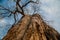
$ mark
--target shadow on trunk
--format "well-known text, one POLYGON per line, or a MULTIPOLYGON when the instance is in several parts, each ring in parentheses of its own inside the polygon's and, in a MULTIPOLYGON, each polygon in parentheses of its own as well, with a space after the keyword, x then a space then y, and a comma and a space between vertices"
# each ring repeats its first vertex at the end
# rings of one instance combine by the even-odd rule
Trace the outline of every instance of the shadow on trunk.
POLYGON ((20 21, 18 21, 18 23, 10 28, 7 34, 2 40, 60 40, 60 34, 53 28, 46 24, 42 18, 39 14, 34 14, 32 15, 26 15, 22 17, 20 21))

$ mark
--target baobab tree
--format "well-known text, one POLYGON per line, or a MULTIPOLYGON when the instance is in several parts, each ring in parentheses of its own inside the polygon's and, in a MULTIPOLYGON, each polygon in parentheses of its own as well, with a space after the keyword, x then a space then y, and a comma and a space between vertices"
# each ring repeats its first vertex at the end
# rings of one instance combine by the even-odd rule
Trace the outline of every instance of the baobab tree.
MULTIPOLYGON (((2 40, 60 40, 60 34, 54 28, 50 27, 47 23, 44 22, 43 18, 41 17, 42 16, 36 13, 37 14, 29 15, 29 14, 25 14, 24 9, 25 6, 27 6, 30 3, 38 4, 39 3, 38 0, 34 1, 33 0, 30 0, 22 5, 20 3, 23 0, 14 0, 16 2, 16 5, 15 6, 17 7, 15 9, 14 11, 12 11, 0 5, 0 7, 4 8, 2 10, 6 10, 11 13, 7 17, 11 16, 13 14, 14 16, 15 23, 12 26, 8 31, 7 35, 2 40), (21 14, 22 15, 23 15, 22 18, 16 23, 16 15, 17 15, 17 13, 21 14), (16 23, 16 24, 15 23, 16 23)), ((35 10, 35 7, 33 8, 34 9, 34 14, 36 10, 35 10)))

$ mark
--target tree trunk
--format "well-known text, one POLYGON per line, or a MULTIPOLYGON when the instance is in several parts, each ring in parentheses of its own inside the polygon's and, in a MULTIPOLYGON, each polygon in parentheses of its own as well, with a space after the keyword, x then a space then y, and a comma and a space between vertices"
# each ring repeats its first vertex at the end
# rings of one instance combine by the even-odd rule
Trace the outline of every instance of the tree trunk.
POLYGON ((27 15, 23 16, 19 22, 15 25, 11 27, 12 28, 8 31, 7 35, 1 40, 60 40, 60 35, 56 30, 45 23, 42 18, 39 14, 36 14, 32 15, 27 15))

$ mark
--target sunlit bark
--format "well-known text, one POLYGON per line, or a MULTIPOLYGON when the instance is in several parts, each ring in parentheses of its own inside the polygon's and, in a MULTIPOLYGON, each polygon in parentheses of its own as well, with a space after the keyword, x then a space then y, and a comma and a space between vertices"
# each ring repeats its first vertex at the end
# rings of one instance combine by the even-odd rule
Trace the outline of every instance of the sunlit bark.
POLYGON ((2 39, 5 40, 60 40, 60 35, 56 30, 45 23, 42 18, 39 14, 35 14, 33 15, 26 15, 21 18, 21 19, 16 25, 12 26, 12 28, 8 31, 7 35, 2 39))

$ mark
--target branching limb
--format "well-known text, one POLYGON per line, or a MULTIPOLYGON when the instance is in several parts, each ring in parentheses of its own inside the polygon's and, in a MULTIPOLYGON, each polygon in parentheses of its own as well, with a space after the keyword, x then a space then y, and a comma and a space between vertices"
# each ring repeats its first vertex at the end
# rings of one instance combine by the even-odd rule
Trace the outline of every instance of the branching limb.
MULTIPOLYGON (((0 10, 5 10, 9 12, 11 13, 7 16, 8 17, 9 17, 13 14, 12 13, 15 13, 13 11, 9 10, 9 9, 4 7, 1 5, 0 4, 1 9, 0 10)), ((2 12, 2 14, 3 14, 3 13, 2 12)))
POLYGON ((6 10, 12 13, 14 13, 12 11, 0 5, 0 7, 4 8, 0 10, 6 10))
POLYGON ((27 6, 29 3, 36 3, 36 4, 38 3, 31 0, 29 1, 24 5, 22 6, 18 3, 22 0, 17 0, 16 2, 16 6, 17 12, 22 14, 24 16, 25 15, 24 12, 23 7, 27 6), (18 6, 22 11, 22 13, 19 9, 18 11, 18 6))
POLYGON ((14 15, 14 19, 16 23, 16 14, 17 12, 23 15, 24 16, 25 16, 23 7, 27 6, 29 3, 36 3, 36 4, 38 3, 31 0, 26 3, 22 6, 18 3, 22 0, 17 0, 16 3, 16 8, 15 9, 17 10, 13 11, 12 11, 0 5, 0 6, 2 9, 0 10, 6 10, 11 13, 7 16, 10 17, 13 13, 14 15), (21 10, 19 10, 20 7, 21 10), (18 9, 18 7, 19 7, 19 8, 18 9))
MULTIPOLYGON (((14 15, 14 19, 16 24, 16 19, 15 15, 16 17, 16 12, 18 12, 17 7, 15 11, 12 11, 0 5, 1 9, 0 10, 6 10, 11 13, 6 17, 10 17, 13 13, 14 15)), ((6 13, 1 13, 4 14, 6 13)))
POLYGON ((22 14, 24 16, 25 15, 23 9, 19 3, 21 0, 17 0, 16 2, 16 6, 17 12, 22 14), (19 9, 18 11, 18 6, 22 11, 22 13, 19 9))
POLYGON ((38 4, 38 3, 33 1, 29 1, 24 5, 23 4, 22 8, 26 6, 30 3, 34 3, 38 4))
POLYGON ((15 22, 14 25, 16 22, 16 14, 14 14, 14 18, 15 22))

